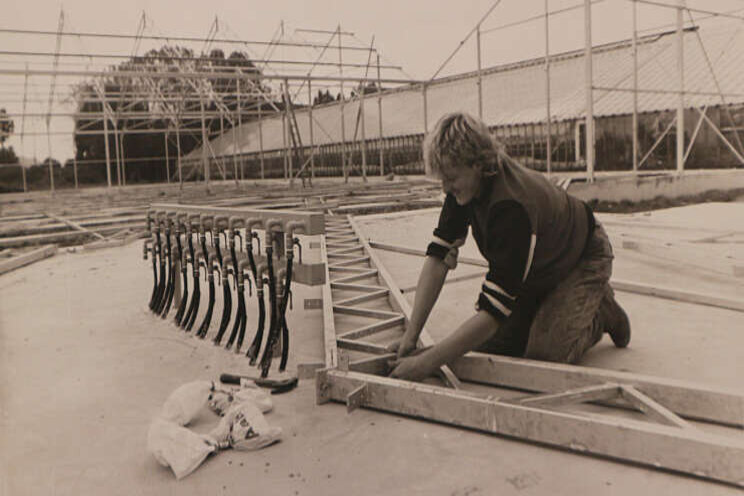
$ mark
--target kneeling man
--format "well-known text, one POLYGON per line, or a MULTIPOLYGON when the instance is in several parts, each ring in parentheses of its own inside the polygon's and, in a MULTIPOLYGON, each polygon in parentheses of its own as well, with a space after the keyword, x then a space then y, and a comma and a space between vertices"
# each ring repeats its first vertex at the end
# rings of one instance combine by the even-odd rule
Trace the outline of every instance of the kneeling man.
POLYGON ((411 380, 419 380, 432 374, 442 365, 472 350, 497 354, 573 364, 607 332, 617 347, 626 347, 630 339, 630 324, 626 314, 616 301, 610 285, 613 255, 608 236, 587 205, 551 183, 540 173, 523 167, 503 153, 484 123, 467 114, 455 113, 442 117, 423 143, 427 174, 439 178, 446 196, 418 283, 409 325, 400 341, 391 347, 398 353, 391 376, 411 380), (455 267, 458 247, 464 243, 469 228, 489 268, 475 306, 477 312, 449 336, 423 353, 413 354, 420 333, 439 295, 449 269, 455 267))

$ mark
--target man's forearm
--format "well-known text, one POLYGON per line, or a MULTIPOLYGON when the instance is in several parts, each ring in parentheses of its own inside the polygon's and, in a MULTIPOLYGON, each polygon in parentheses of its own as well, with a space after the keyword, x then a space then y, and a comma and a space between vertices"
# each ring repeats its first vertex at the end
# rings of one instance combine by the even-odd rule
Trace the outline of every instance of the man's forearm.
POLYGON ((494 317, 485 311, 480 311, 463 323, 458 329, 424 353, 422 357, 430 369, 434 370, 460 356, 477 348, 494 336, 498 332, 499 324, 494 317))
POLYGON ((447 275, 448 269, 444 262, 435 257, 429 256, 426 259, 418 280, 413 307, 408 328, 406 332, 415 333, 415 338, 419 335, 440 293, 447 275))

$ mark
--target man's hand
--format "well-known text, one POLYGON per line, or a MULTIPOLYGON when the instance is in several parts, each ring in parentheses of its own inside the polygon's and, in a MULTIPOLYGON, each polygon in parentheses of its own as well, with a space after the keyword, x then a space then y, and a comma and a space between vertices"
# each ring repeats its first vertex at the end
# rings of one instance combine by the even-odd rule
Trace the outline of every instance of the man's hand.
POLYGON ((394 359, 388 363, 393 368, 390 377, 413 381, 420 381, 432 375, 437 367, 432 366, 426 358, 425 354, 421 354, 412 356, 394 359))
POLYGON ((399 341, 391 343, 387 348, 388 351, 392 353, 396 353, 398 358, 401 358, 406 356, 416 349, 418 338, 405 333, 400 339, 399 341))

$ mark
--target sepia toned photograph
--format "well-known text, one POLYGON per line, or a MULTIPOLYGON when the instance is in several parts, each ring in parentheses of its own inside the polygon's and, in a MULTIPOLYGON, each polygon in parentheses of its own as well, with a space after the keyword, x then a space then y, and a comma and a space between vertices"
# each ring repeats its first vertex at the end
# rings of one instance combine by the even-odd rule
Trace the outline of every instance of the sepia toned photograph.
POLYGON ((137 0, 126 2, 7 0, 0 8, 0 496, 163 495, 367 496, 614 495, 735 495, 744 484, 744 0, 688 0, 256 1, 137 0))

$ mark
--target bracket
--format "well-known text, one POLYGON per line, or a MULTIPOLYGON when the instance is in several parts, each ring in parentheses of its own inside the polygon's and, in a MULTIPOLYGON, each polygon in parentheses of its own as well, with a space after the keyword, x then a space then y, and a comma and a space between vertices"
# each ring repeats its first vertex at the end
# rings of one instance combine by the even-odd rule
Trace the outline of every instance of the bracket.
POLYGON ((366 399, 367 393, 367 384, 365 383, 355 389, 346 396, 347 413, 350 413, 357 409, 361 407, 363 403, 366 399))

